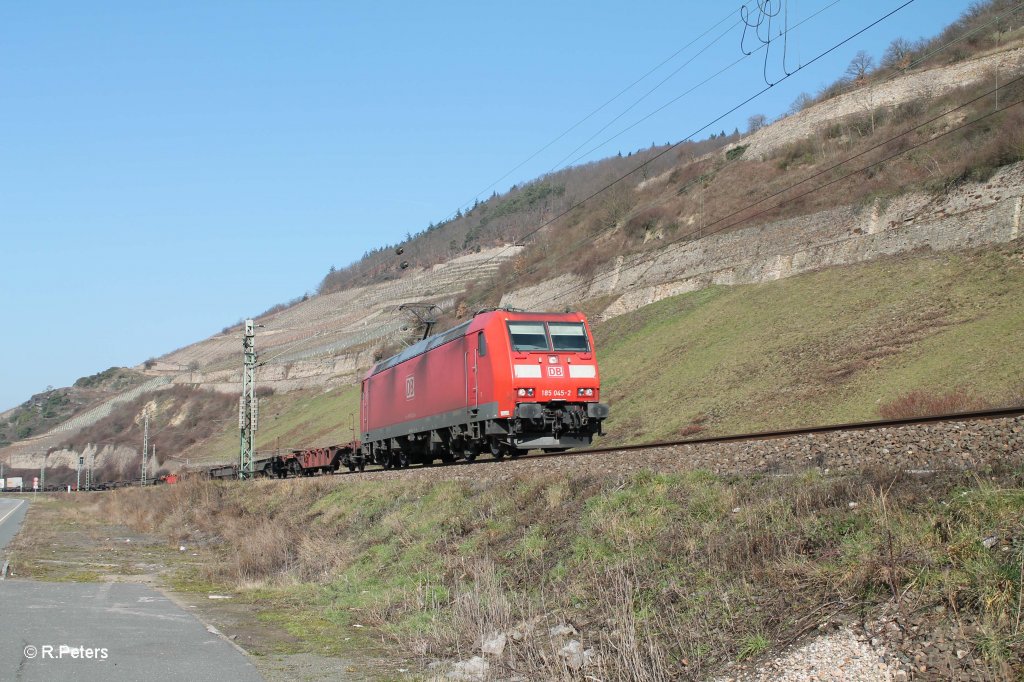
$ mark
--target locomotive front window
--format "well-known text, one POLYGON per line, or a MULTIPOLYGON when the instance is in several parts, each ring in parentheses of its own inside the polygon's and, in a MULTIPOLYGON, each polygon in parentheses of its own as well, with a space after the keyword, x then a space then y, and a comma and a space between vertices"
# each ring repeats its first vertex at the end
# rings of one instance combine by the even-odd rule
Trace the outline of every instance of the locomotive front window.
POLYGON ((581 352, 589 351, 588 339, 584 325, 580 323, 559 323, 553 322, 548 325, 554 350, 558 351, 581 352))
POLYGON ((543 323, 521 322, 509 322, 508 326, 512 343, 513 350, 520 351, 550 350, 547 337, 543 323))

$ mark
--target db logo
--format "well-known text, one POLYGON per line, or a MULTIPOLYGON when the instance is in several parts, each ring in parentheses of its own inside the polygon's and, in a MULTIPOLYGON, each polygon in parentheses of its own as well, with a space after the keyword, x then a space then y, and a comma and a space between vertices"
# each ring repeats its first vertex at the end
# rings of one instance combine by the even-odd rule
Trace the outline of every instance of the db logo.
POLYGON ((415 376, 411 375, 406 377, 406 381, 405 392, 407 400, 414 398, 415 394, 415 388, 414 377, 415 376))
POLYGON ((562 367, 558 366, 549 366, 547 369, 549 377, 564 377, 564 371, 562 367))

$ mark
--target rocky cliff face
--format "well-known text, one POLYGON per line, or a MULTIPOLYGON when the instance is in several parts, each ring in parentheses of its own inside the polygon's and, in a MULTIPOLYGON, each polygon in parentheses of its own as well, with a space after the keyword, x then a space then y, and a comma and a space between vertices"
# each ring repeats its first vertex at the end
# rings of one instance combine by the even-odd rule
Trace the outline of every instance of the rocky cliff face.
POLYGON ((814 135, 826 126, 845 117, 868 114, 879 107, 894 107, 972 85, 985 80, 996 82, 997 75, 1005 81, 1024 71, 1024 47, 968 60, 949 66, 908 73, 874 85, 860 88, 852 87, 848 92, 787 117, 759 130, 743 140, 743 144, 747 145, 746 156, 763 159, 792 142, 814 135))
POLYGON ((767 282, 824 267, 850 264, 918 249, 950 250, 1006 242, 1020 238, 1024 189, 1024 164, 1015 164, 1000 171, 984 185, 965 185, 941 197, 920 193, 907 194, 887 202, 877 201, 867 206, 843 206, 824 212, 698 239, 667 244, 656 256, 622 256, 611 267, 592 276, 566 275, 504 296, 502 306, 556 309, 598 297, 615 296, 615 300, 604 310, 605 319, 637 309, 668 297, 714 285, 729 285, 767 282))

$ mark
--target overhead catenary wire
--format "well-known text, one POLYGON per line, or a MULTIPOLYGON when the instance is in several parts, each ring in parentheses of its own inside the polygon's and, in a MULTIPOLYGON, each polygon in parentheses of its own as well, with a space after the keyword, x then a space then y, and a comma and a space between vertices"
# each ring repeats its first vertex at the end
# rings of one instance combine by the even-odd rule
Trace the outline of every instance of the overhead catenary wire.
MULTIPOLYGON (((1019 105, 1024 104, 1024 100, 1018 100, 988 112, 972 120, 948 129, 926 140, 867 164, 862 167, 806 191, 787 198, 786 201, 792 201, 822 190, 914 150, 932 143, 942 138, 978 123, 997 114, 1019 105)), ((635 268, 646 263, 641 260, 615 272, 593 277, 584 284, 577 285, 564 290, 557 296, 544 299, 538 302, 542 305, 563 297, 567 294, 590 287, 594 284, 608 278, 612 274, 621 275, 622 271, 635 268)), ((722 232, 739 223, 764 214, 782 205, 785 201, 745 217, 741 220, 718 228, 690 241, 697 241, 722 232)), ((670 246, 693 236, 693 233, 689 233, 667 243, 664 246, 670 246)), ((1023 75, 1001 87, 1024 80, 1023 75)), ((805 182, 805 180, 787 188, 784 192, 805 182)), ((975 100, 992 95, 994 90, 975 100)), ((857 154, 850 159, 864 155, 868 151, 857 154)), ((720 222, 724 218, 711 224, 720 222)))
MULTIPOLYGON (((647 114, 570 161, 565 165, 570 166, 578 163, 620 136, 656 115, 698 89, 744 61, 759 51, 768 49, 768 43, 766 43, 749 54, 745 54, 741 57, 692 87, 647 114)), ((787 27, 786 32, 793 30, 815 18, 828 9, 837 4, 842 0, 835 0, 791 27, 787 27)), ((720 120, 716 119, 709 125, 693 133, 676 144, 691 140, 698 134, 720 120)), ((779 82, 768 84, 765 92, 779 82)))
MULTIPOLYGON (((978 26, 962 35, 939 46, 922 55, 913 61, 900 71, 892 74, 887 78, 883 80, 880 84, 886 83, 903 75, 905 71, 912 69, 939 53, 956 45, 1012 14, 1021 11, 1024 7, 1024 2, 1020 2, 1014 7, 1006 11, 987 22, 978 26)), ((596 237, 615 228, 614 224, 596 233, 590 234, 577 241, 573 246, 579 246, 596 237)), ((542 225, 537 229, 530 232, 527 236, 531 236, 573 210, 584 202, 580 203, 542 225)), ((669 200, 674 197, 670 196, 644 205, 639 210, 655 207, 669 200)), ((524 274, 535 272, 540 268, 540 263, 534 263, 531 267, 524 271, 518 273, 519 278, 524 274)), ((701 178, 697 178, 679 189, 676 194, 681 193, 693 185, 699 182, 701 178)), ((770 195, 770 196, 760 200, 752 205, 748 205, 739 211, 744 211, 776 195, 770 195)), ((800 184, 822 173, 818 173, 795 184, 800 184)), ((735 213, 725 216, 726 219, 735 215, 735 213)), ((900 133, 896 138, 903 136, 906 133, 900 133)), ((832 167, 823 171, 824 172, 832 171, 832 167)), ((951 111, 961 108, 967 104, 955 108, 951 111)), ((511 278, 504 282, 508 283, 513 280, 511 278)), ((892 140, 887 140, 883 145, 892 140)), ((750 220, 748 217, 743 220, 750 220)), ((1005 83, 1002 87, 1006 87, 1005 83)), ((784 190, 788 192, 788 188, 784 190)))
MULTIPOLYGON (((654 161, 672 151, 696 135, 706 130, 728 116, 736 112, 772 89, 774 84, 763 88, 708 122, 685 138, 668 146, 663 150, 608 183, 555 216, 543 222, 539 226, 519 237, 519 241, 524 241, 573 211, 650 165, 654 161)), ((779 82, 786 80, 873 28, 915 2, 917 0, 905 0, 905 2, 818 54, 805 64, 801 65, 790 74, 781 78, 779 82)), ((496 256, 491 257, 484 264, 496 256)))
MULTIPOLYGON (((442 222, 454 219, 463 208, 469 208, 480 197, 545 151, 609 106, 627 92, 635 87, 720 26, 735 14, 736 10, 730 10, 724 16, 707 29, 643 74, 603 103, 591 111, 541 147, 521 162, 484 188, 477 192, 470 200, 463 203, 442 222)), ((748 0, 748 2, 756 2, 759 0, 748 0)), ((737 20, 732 26, 739 25, 737 20)), ((742 7, 749 3, 743 3, 742 7)))
MULTIPOLYGON (((577 164, 596 152, 607 143, 628 132, 650 118, 663 112, 678 101, 698 88, 709 83, 757 52, 764 50, 766 57, 770 43, 766 43, 749 54, 745 54, 723 69, 661 105, 658 108, 609 137, 571 161, 567 165, 577 164)), ((834 0, 803 19, 792 27, 787 26, 779 36, 784 39, 791 31, 795 31, 826 10, 840 3, 842 0, 834 0)), ((693 136, 708 128, 703 128, 679 141, 684 142, 693 138, 693 136)), ((769 89, 780 83, 784 78, 769 84, 765 79, 769 89)), ((786 71, 786 78, 795 74, 799 69, 792 72, 786 71)))
MULTIPOLYGON (((761 50, 766 49, 769 43, 766 42, 759 47, 733 61, 698 83, 642 117, 566 163, 567 156, 561 160, 547 174, 553 173, 563 168, 571 166, 583 160, 609 143, 682 99, 730 70, 761 50)), ((631 174, 642 167, 682 144, 689 141, 741 107, 750 101, 748 100, 722 115, 680 140, 650 159, 627 175, 631 174)), ((834 0, 791 27, 787 26, 785 30, 787 33, 815 18, 828 9, 839 3, 842 0, 834 0)), ((607 125, 589 138, 569 155, 574 154, 587 143, 591 141, 613 123, 620 118, 622 113, 607 125)), ((516 242, 521 242, 527 239, 552 221, 549 221, 536 230, 529 232, 525 235, 517 238, 516 242)), ((576 205, 571 207, 552 220, 556 220, 577 207, 592 197, 588 197, 576 205)), ((642 100, 669 79, 665 79, 641 98, 642 100)), ((489 262, 507 251, 507 247, 483 263, 489 262)), ((775 84, 771 84, 757 94, 755 98, 767 92, 775 84)), ((608 188, 602 188, 598 193, 608 188)), ((787 73, 787 77, 793 74, 787 73)), ((639 99, 635 104, 639 103, 639 99)))
MULTIPOLYGON (((665 84, 682 70, 732 31, 741 22, 737 21, 727 27, 725 31, 720 34, 690 58, 638 98, 631 104, 614 117, 556 163, 548 170, 548 174, 555 172, 567 165, 572 165, 576 160, 566 163, 581 149, 587 145, 665 84)), ((746 56, 734 62, 714 76, 715 77, 744 60, 746 56)), ((688 91, 692 92, 699 85, 688 91)), ((833 4, 841 0, 834 0, 833 4)), ((700 85, 709 81, 705 80, 700 85)))

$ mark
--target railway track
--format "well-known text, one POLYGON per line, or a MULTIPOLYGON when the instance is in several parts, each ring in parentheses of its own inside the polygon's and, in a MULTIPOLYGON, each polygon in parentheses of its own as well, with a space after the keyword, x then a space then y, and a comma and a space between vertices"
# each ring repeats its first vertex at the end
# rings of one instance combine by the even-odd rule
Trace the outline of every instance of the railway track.
MULTIPOLYGON (((659 441, 645 443, 532 454, 509 459, 480 459, 472 462, 464 460, 425 467, 413 467, 417 470, 445 468, 478 464, 498 464, 508 461, 534 461, 547 458, 568 458, 628 452, 664 449, 685 446, 771 440, 799 436, 893 428, 940 423, 1002 419, 1024 416, 1024 406, 1012 407, 898 419, 855 422, 716 436, 659 441)), ((337 471, 337 474, 383 473, 385 469, 375 469, 364 472, 337 471)), ((393 474, 401 470, 388 470, 393 474)))
MULTIPOLYGON (((1024 416, 1024 406, 1012 407, 890 420, 879 420, 815 426, 725 435, 658 441, 635 444, 543 453, 504 459, 485 458, 474 461, 459 460, 448 464, 412 467, 411 471, 433 471, 439 473, 452 467, 481 464, 499 464, 505 462, 535 462, 547 459, 585 458, 602 455, 612 456, 637 451, 657 451, 680 447, 764 441, 794 437, 846 432, 857 432, 934 424, 1004 419, 1024 416)), ((364 472, 351 472, 340 469, 334 475, 386 474, 390 476, 401 475, 403 470, 375 468, 364 472)), ((105 489, 112 489, 129 485, 138 485, 140 481, 130 482, 120 482, 105 489)))
POLYGON ((643 450, 692 445, 774 439, 796 436, 848 431, 856 431, 935 423, 997 419, 1014 417, 1024 415, 1024 406, 908 418, 846 423, 822 426, 802 427, 781 430, 696 438, 691 438, 603 448, 592 448, 561 453, 545 453, 541 456, 581 455, 638 450, 643 450))

